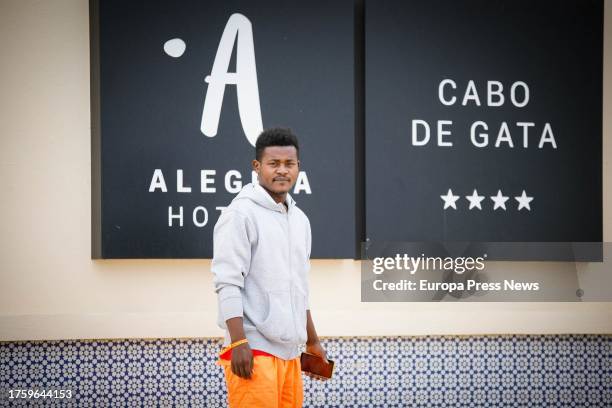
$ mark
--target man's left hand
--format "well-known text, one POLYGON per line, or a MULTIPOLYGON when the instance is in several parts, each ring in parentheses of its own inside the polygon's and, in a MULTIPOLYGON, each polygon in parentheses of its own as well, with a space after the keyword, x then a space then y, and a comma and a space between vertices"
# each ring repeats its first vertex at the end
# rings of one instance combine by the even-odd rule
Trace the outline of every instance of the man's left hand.
MULTIPOLYGON (((318 340, 317 342, 310 344, 306 344, 306 352, 312 354, 316 355, 324 359, 325 363, 329 363, 326 357, 326 352, 318 340)), ((304 372, 308 377, 319 380, 323 381, 328 380, 328 378, 320 376, 319 375, 307 372, 304 372)))

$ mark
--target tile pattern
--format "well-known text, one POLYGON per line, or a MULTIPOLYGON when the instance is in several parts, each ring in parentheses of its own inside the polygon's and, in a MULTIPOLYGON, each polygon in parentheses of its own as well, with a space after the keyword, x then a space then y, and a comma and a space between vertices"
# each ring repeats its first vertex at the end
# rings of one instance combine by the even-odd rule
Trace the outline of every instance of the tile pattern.
MULTIPOLYGON (((304 376, 305 407, 612 407, 612 335, 498 335, 490 336, 357 337, 353 338, 326 338, 322 341, 330 356, 337 364, 333 379, 326 382, 316 382, 304 376)), ((226 407, 226 391, 221 368, 214 364, 222 340, 214 339, 178 339, 70 341, 32 341, 0 343, 0 406, 149 407, 226 407), (8 389, 72 389, 75 395, 69 401, 46 398, 7 400, 8 389)))

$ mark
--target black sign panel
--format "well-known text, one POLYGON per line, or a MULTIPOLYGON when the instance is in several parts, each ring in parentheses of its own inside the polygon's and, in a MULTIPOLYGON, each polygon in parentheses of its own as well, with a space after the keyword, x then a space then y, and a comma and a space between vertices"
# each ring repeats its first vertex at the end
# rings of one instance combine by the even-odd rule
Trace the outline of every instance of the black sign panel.
POLYGON ((105 0, 91 4, 92 42, 92 77, 94 258, 207 258, 212 256, 212 231, 221 210, 252 177, 251 170, 255 138, 264 127, 289 126, 300 138, 302 171, 291 196, 310 218, 313 235, 313 258, 351 258, 355 257, 353 42, 353 3, 349 1, 323 2, 245 1, 128 1, 105 0))
POLYGON ((603 5, 602 1, 445 0, 423 1, 390 0, 366 2, 366 235, 372 241, 486 241, 565 242, 602 241, 602 53, 603 5))

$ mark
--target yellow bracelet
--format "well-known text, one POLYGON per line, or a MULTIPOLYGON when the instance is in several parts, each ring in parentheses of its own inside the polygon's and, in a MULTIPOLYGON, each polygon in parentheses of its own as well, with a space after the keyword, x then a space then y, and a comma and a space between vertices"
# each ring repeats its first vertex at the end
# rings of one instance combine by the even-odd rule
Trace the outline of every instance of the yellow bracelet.
POLYGON ((231 344, 230 343, 230 348, 232 348, 241 344, 246 343, 248 342, 247 338, 246 338, 239 340, 231 344))
POLYGON ((231 349, 241 344, 247 343, 248 342, 247 338, 245 338, 232 343, 223 349, 221 349, 223 350, 219 353, 222 354, 231 349))

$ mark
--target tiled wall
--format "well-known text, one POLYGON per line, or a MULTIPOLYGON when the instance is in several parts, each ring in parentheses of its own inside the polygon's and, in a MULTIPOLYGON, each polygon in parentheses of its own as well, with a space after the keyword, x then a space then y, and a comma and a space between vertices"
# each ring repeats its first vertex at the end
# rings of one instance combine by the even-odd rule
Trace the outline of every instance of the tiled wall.
MULTIPOLYGON (((612 407, 612 335, 508 335, 508 336, 325 338, 323 342, 330 357, 336 361, 335 378, 326 382, 315 382, 304 376, 305 407, 612 407)), ((221 367, 214 364, 221 343, 221 339, 194 339, 148 340, 57 341, 0 343, 0 406, 70 406, 89 407, 164 406, 225 407, 226 391, 221 367), (7 400, 9 389, 71 389, 75 395, 69 400, 47 399, 7 400)))

